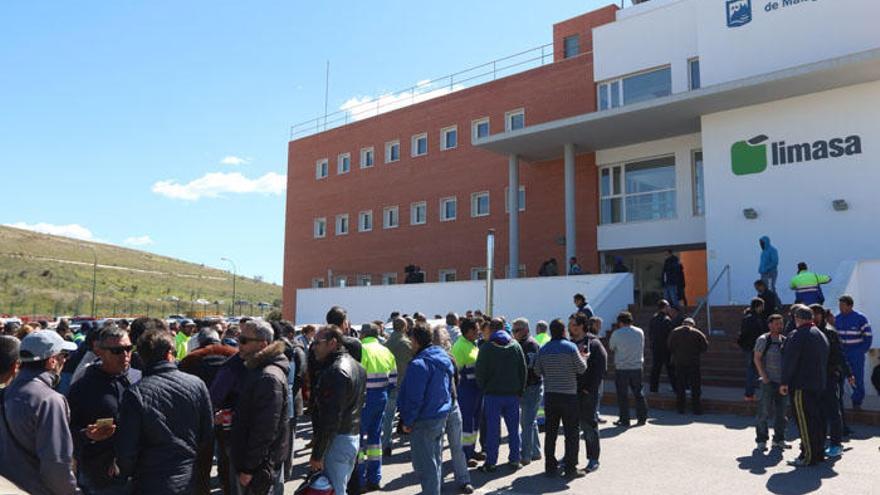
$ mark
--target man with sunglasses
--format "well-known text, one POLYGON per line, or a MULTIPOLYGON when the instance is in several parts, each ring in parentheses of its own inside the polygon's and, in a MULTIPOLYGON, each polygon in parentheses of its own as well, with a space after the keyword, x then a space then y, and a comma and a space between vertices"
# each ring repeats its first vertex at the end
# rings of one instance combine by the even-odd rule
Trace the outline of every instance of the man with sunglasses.
POLYGON ((115 455, 112 438, 115 432, 123 392, 142 377, 140 372, 130 367, 133 347, 128 332, 111 323, 99 332, 93 348, 99 360, 87 367, 82 378, 72 385, 69 396, 71 415, 71 429, 74 440, 74 456, 79 467, 78 480, 81 488, 85 494, 129 494, 130 487, 126 480, 115 478, 115 455))
POLYGON ((39 330, 28 335, 22 339, 19 352, 21 364, 20 372, 0 396, 0 474, 28 493, 49 494, 71 494, 80 493, 72 471, 73 443, 68 425, 69 411, 66 399, 54 390, 60 380, 60 374, 67 357, 67 353, 76 349, 76 344, 63 340, 57 332, 49 330, 39 330))

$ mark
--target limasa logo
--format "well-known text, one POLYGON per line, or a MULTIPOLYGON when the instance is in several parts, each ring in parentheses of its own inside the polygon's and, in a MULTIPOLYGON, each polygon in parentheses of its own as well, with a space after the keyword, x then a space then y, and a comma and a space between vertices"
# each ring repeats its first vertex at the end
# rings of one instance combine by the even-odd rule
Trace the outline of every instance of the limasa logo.
POLYGON ((732 170, 735 175, 748 175, 762 172, 767 169, 768 162, 775 166, 836 158, 861 154, 862 150, 861 138, 857 135, 851 135, 844 138, 840 137, 796 144, 788 144, 784 141, 771 142, 769 161, 767 146, 768 136, 762 134, 745 141, 738 141, 731 146, 731 162, 732 170))
POLYGON ((727 16, 727 26, 732 28, 735 27, 739 27, 748 24, 752 19, 752 9, 751 0, 726 0, 727 16))

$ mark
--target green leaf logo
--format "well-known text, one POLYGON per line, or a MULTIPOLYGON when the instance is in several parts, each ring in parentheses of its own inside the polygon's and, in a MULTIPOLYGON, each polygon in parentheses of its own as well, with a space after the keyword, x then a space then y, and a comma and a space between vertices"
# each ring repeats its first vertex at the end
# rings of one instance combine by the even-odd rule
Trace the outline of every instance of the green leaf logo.
POLYGON ((769 138, 764 134, 753 137, 747 141, 738 141, 731 146, 731 158, 732 170, 735 175, 745 175, 763 172, 767 166, 767 148, 766 144, 760 144, 766 142, 769 138))

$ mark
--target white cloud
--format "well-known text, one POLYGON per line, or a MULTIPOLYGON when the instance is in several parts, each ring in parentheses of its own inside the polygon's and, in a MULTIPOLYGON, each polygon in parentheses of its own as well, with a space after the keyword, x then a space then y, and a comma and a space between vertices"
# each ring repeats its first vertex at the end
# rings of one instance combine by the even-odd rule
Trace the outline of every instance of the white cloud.
POLYGON ((149 235, 145 235, 141 236, 135 236, 126 238, 123 242, 123 244, 134 246, 145 246, 154 244, 154 242, 149 235))
POLYGON ((30 224, 23 222, 10 223, 5 225, 16 228, 53 235, 61 236, 84 240, 94 241, 95 239, 90 230, 78 224, 57 225, 46 223, 40 223, 30 224))
POLYGON ((401 108, 445 95, 465 88, 464 84, 445 85, 436 89, 429 89, 429 80, 418 81, 415 92, 404 92, 396 94, 387 93, 375 98, 366 96, 360 97, 352 97, 341 105, 340 110, 348 112, 351 121, 358 121, 401 108))
POLYGON ((225 193, 244 194, 255 193, 267 195, 281 195, 286 187, 286 176, 272 172, 253 179, 248 178, 237 172, 232 173, 212 172, 184 184, 174 179, 155 182, 151 189, 154 193, 171 198, 192 201, 205 197, 220 197, 225 193))
POLYGON ((248 164, 251 160, 247 158, 238 157, 238 156, 229 155, 224 157, 219 163, 225 165, 230 165, 235 166, 248 164))

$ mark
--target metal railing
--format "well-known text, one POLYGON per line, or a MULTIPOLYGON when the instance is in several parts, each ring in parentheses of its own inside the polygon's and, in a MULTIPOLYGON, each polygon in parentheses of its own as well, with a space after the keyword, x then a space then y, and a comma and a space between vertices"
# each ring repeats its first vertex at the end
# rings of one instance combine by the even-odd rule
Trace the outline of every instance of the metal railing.
POLYGON ((704 306, 706 307, 707 315, 707 333, 711 335, 712 334, 710 297, 723 277, 726 275, 727 297, 728 302, 731 301, 731 289, 730 266, 728 263, 718 275, 709 289, 706 295, 700 301, 692 316, 695 320, 704 306))
POLYGON ((306 136, 375 116, 379 114, 438 97, 463 89, 478 82, 487 82, 548 64, 553 62, 553 44, 549 43, 466 69, 452 74, 429 80, 421 81, 414 86, 361 101, 354 98, 340 110, 293 125, 290 129, 290 140, 306 136))

